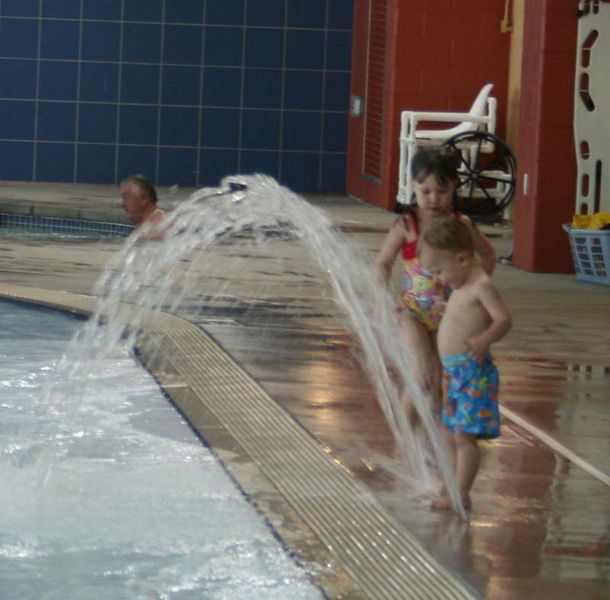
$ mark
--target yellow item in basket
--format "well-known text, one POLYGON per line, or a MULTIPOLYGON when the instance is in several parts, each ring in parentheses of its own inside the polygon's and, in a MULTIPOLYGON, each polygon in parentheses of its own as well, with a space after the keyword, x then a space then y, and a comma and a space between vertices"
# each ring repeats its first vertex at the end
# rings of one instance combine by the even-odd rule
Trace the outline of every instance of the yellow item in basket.
POLYGON ((610 224, 610 212, 599 212, 592 215, 573 215, 571 226, 574 229, 589 229, 596 230, 601 229, 605 226, 610 224))
POLYGON ((571 228, 576 229, 586 229, 591 218, 590 215, 581 215, 575 214, 572 219, 571 228))

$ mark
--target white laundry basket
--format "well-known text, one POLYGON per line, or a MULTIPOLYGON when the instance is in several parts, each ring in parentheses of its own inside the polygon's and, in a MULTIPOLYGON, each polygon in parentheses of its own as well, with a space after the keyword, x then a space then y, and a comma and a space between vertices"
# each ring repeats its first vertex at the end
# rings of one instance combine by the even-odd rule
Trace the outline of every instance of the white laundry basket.
POLYGON ((568 225, 564 225, 564 229, 568 232, 576 276, 578 279, 589 282, 610 285, 610 230, 573 229, 568 225))

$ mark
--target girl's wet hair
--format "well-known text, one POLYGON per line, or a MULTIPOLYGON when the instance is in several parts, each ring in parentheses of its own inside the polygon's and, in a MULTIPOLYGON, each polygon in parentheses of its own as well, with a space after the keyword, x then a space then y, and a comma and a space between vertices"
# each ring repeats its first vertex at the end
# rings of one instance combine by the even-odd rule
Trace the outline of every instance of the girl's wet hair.
POLYGON ((441 148, 435 148, 431 149, 420 149, 413 157, 411 164, 411 179, 420 183, 424 181, 428 176, 433 175, 438 182, 442 184, 446 184, 458 180, 458 176, 457 169, 454 157, 451 153, 441 148))
MULTIPOLYGON (((442 185, 446 185, 451 182, 459 183, 459 178, 455 162, 455 158, 451 151, 441 147, 442 148, 426 148, 418 150, 411 161, 411 179, 421 184, 425 179, 431 175, 442 185)), ((403 214, 412 211, 415 196, 414 192, 409 200, 410 204, 403 204, 398 201, 394 207, 394 213, 403 214)), ((457 205, 457 189, 453 197, 454 209, 457 205)))
MULTIPOLYGON (((411 162, 411 179, 421 184, 428 176, 433 175, 439 184, 445 185, 451 182, 460 182, 454 157, 450 152, 442 148, 421 149, 415 154, 411 162)), ((397 203, 394 209, 394 213, 403 214, 412 210, 412 205, 397 203)), ((454 209, 457 205, 457 189, 454 198, 454 209)), ((409 201, 413 203, 413 196, 409 201)))

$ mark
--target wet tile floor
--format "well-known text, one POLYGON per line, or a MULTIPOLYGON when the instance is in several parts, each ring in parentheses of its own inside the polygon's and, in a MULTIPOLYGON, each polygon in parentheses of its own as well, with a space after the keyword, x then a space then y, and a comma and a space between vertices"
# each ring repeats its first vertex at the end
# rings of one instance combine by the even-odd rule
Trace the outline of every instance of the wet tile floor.
MULTIPOLYGON (((462 575, 486 598, 498 600, 524 598, 607 598, 610 551, 608 528, 610 501, 607 485, 554 451, 527 430, 505 419, 502 438, 484 445, 483 466, 473 494, 475 505, 468 528, 454 517, 432 512, 420 504, 407 501, 400 481, 377 464, 394 455, 392 437, 367 382, 350 356, 350 341, 337 331, 320 332, 295 338, 294 331, 271 341, 267 330, 265 350, 258 347, 256 360, 252 360, 252 352, 263 333, 255 331, 241 332, 238 346, 218 327, 210 327, 211 331, 286 410, 328 447, 354 476, 368 485, 396 520, 411 530, 440 561, 462 575), (278 352, 268 348, 281 348, 290 359, 278 359, 278 352), (251 345, 243 341, 252 335, 251 345)), ((576 382, 587 397, 579 405, 574 402, 572 373, 567 364, 552 363, 552 371, 539 359, 529 362, 525 357, 516 362, 501 354, 498 361, 503 377, 501 400, 591 464, 606 472, 608 451, 608 393, 610 386, 608 375, 576 382), (598 395, 583 391, 596 387, 598 395)))
MULTIPOLYGON (((391 436, 367 382, 354 360, 351 339, 326 316, 325 309, 262 330, 225 315, 205 322, 205 328, 264 386, 268 393, 336 456, 351 474, 370 488, 394 519, 412 531, 435 556, 489 600, 543 599, 600 600, 610 597, 610 498, 608 482, 610 439, 610 287, 577 282, 573 276, 529 274, 499 264, 496 278, 514 315, 515 329, 495 350, 502 377, 501 404, 524 421, 520 425, 505 418, 503 437, 484 446, 484 463, 474 489, 474 505, 468 526, 449 514, 438 514, 408 499, 400 481, 379 465, 381 457, 392 458, 394 448, 391 436)), ((0 267, 6 282, 88 293, 104 261, 116 250, 116 243, 92 244, 56 244, 51 252, 48 246, 15 242, 1 244, 0 267)), ((392 216, 371 207, 342 198, 313 199, 374 255, 392 216)), ((87 198, 89 189, 77 186, 51 195, 56 207, 69 206, 73 198, 87 198)), ((493 238, 499 254, 504 254, 511 238, 503 234, 493 238)), ((108 207, 114 206, 116 190, 101 190, 108 207)), ((44 188, 40 188, 26 201, 44 203, 44 188)))

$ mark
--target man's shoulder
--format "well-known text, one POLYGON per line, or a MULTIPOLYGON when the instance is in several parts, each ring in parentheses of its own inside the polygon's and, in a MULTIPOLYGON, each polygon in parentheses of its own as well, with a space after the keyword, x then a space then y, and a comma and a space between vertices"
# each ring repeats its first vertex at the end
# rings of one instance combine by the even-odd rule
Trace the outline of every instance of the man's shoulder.
POLYGON ((164 210, 160 208, 156 208, 150 215, 147 220, 149 222, 155 224, 160 222, 164 219, 165 215, 166 214, 164 210))

